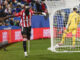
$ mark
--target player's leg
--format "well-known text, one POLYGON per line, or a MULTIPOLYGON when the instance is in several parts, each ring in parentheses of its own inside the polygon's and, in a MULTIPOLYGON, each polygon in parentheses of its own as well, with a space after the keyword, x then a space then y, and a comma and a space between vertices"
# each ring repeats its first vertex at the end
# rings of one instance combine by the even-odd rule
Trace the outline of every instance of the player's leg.
POLYGON ((32 26, 28 27, 27 32, 27 39, 30 40, 31 32, 31 27, 32 26))
POLYGON ((64 41, 66 36, 68 32, 68 30, 65 30, 62 36, 62 39, 60 43, 58 44, 61 45, 65 42, 64 41))
POLYGON ((23 43, 23 47, 25 56, 28 56, 26 46, 26 39, 27 41, 26 35, 23 35, 23 39, 24 39, 23 43))
POLYGON ((27 34, 25 26, 24 29, 22 26, 22 31, 21 31, 23 38, 23 47, 25 56, 28 56, 26 46, 27 35, 25 34, 27 34))
POLYGON ((76 33, 76 30, 73 30, 72 33, 72 37, 73 43, 72 41, 72 46, 75 47, 75 43, 76 35, 75 37, 76 33))
POLYGON ((27 31, 27 35, 28 43, 28 52, 30 52, 30 41, 31 31, 31 27, 32 26, 28 27, 27 31))

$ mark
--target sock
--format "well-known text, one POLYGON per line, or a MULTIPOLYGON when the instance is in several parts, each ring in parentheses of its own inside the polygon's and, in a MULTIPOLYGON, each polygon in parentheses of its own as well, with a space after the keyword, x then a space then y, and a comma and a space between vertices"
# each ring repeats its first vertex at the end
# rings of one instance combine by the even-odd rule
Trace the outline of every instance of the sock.
POLYGON ((74 35, 72 38, 73 42, 72 45, 75 46, 75 41, 76 37, 74 35))
POLYGON ((26 41, 23 41, 23 44, 24 52, 26 52, 26 41))
POLYGON ((61 43, 65 43, 64 42, 66 35, 64 32, 63 34, 61 43))

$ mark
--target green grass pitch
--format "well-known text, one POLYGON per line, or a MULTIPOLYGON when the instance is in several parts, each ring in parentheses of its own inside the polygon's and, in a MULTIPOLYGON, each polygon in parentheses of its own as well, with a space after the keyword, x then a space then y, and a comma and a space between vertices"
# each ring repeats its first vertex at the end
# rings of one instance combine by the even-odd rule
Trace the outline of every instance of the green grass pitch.
POLYGON ((28 57, 24 57, 23 47, 22 46, 22 42, 16 43, 8 47, 7 48, 8 51, 6 51, 0 50, 0 60, 79 60, 80 58, 80 53, 55 53, 48 50, 47 49, 49 46, 50 48, 50 39, 41 39, 39 40, 32 40, 31 43, 31 49, 28 57))

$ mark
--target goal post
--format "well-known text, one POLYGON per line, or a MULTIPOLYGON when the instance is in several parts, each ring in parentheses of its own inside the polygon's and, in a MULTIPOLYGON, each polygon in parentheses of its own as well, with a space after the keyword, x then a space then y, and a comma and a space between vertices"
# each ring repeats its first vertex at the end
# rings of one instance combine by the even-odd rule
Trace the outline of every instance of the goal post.
MULTIPOLYGON (((49 18, 50 28, 51 42, 51 46, 47 49, 50 50, 53 52, 80 52, 79 49, 80 46, 78 45, 75 46, 79 48, 78 49, 74 48, 76 49, 71 49, 72 46, 70 45, 72 44, 71 41, 73 40, 70 40, 70 43, 68 43, 63 46, 58 46, 57 44, 61 41, 61 37, 55 37, 55 34, 58 35, 56 31, 58 30, 59 31, 57 28, 54 28, 54 16, 57 14, 55 13, 61 11, 61 14, 63 14, 63 10, 66 9, 71 9, 79 5, 80 4, 79 0, 45 0, 45 4, 46 3, 49 14, 49 18), (58 47, 60 48, 56 48, 56 46, 58 47), (55 31, 54 32, 54 30, 55 30, 55 31), (69 47, 69 48, 68 49, 68 47, 69 47)), ((64 28, 66 27, 62 28, 63 32, 64 30, 64 28)), ((58 19, 60 19, 59 16, 58 19)), ((78 42, 77 42, 78 44, 80 43, 78 42)), ((70 39, 69 37, 68 39, 70 39)), ((63 17, 64 19, 64 16, 63 17)), ((66 23, 67 23, 67 22, 66 21, 66 23)), ((59 33, 59 32, 58 31, 58 33, 59 33)), ((63 34, 63 33, 62 32, 62 34, 63 34)), ((66 39, 66 41, 67 41, 67 40, 66 39)))

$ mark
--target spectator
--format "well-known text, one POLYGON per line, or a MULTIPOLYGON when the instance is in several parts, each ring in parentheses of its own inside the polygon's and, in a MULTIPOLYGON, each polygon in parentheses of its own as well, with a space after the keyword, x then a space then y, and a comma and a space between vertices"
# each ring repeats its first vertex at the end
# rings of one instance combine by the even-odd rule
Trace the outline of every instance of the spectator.
POLYGON ((22 0, 26 2, 26 3, 30 3, 32 1, 30 0, 22 0))
POLYGON ((9 26, 9 20, 7 20, 9 19, 5 20, 5 26, 9 26))
POLYGON ((19 26, 20 21, 18 20, 17 19, 16 24, 15 26, 19 26))
POLYGON ((35 11, 37 11, 36 5, 35 1, 33 1, 29 3, 30 7, 33 7, 31 8, 35 11))
MULTIPOLYGON (((1 19, 4 15, 3 14, 4 10, 0 4, 0 17, 1 19)), ((0 26, 4 25, 3 24, 3 21, 0 21, 0 26)))
POLYGON ((2 26, 4 24, 0 22, 0 26, 2 26))
POLYGON ((14 26, 16 26, 16 20, 14 20, 14 26))
POLYGON ((21 11, 21 6, 19 4, 16 8, 16 11, 17 13, 21 11))
POLYGON ((41 6, 42 12, 46 12, 47 8, 45 3, 44 2, 43 0, 41 3, 41 6))
POLYGON ((36 1, 36 6, 37 12, 42 12, 41 6, 40 2, 36 1))
POLYGON ((16 1, 21 2, 23 0, 18 0, 16 1))
POLYGON ((12 17, 10 20, 10 25, 13 26, 14 25, 14 21, 12 17))
POLYGON ((8 5, 7 7, 6 5, 5 11, 6 13, 10 13, 11 15, 11 9, 12 11, 11 6, 12 5, 8 5))
MULTIPOLYGON (((2 5, 0 5, 0 13, 4 12, 4 8, 3 10, 2 5)), ((0 16, 2 16, 1 13, 0 16)))

